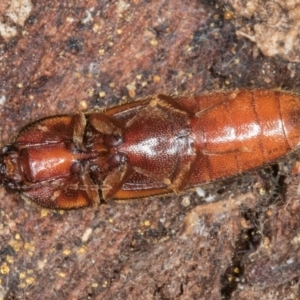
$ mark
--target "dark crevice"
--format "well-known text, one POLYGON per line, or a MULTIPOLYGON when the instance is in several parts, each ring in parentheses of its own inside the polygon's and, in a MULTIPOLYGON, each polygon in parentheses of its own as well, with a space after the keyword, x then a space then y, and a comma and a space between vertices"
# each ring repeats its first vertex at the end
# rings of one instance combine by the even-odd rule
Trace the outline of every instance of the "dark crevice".
POLYGON ((245 263, 249 255, 255 251, 258 247, 260 243, 261 239, 261 235, 257 228, 250 228, 252 229, 242 230, 235 244, 235 249, 234 254, 231 265, 225 271, 221 278, 221 293, 222 299, 227 300, 231 299, 232 293, 236 290, 239 283, 243 280, 244 268, 245 263))
POLYGON ((286 176, 286 175, 282 173, 279 167, 279 164, 273 164, 263 169, 258 172, 259 178, 259 180, 266 193, 264 204, 267 206, 277 203, 276 204, 280 203, 284 200, 287 188, 287 186, 285 182, 286 176))
POLYGON ((168 296, 167 298, 163 291, 163 289, 165 285, 164 284, 160 286, 157 286, 156 290, 154 292, 153 296, 159 296, 161 300, 169 300, 168 296))
POLYGON ((242 211, 242 216, 249 224, 253 224, 251 228, 246 230, 242 230, 239 235, 235 244, 234 255, 232 259, 232 263, 228 267, 221 278, 221 291, 222 299, 227 300, 231 299, 231 296, 237 288, 239 283, 244 281, 244 275, 245 267, 248 261, 249 255, 255 252, 258 248, 261 242, 262 236, 269 237, 270 241, 272 239, 271 232, 266 217, 266 213, 270 205, 279 205, 283 204, 287 188, 286 180, 286 174, 283 172, 280 164, 276 163, 268 166, 263 169, 257 171, 256 175, 257 181, 251 186, 256 186, 256 188, 261 197, 260 205, 253 209, 246 209, 242 211), (258 226, 263 223, 264 224, 262 233, 258 227, 258 226))

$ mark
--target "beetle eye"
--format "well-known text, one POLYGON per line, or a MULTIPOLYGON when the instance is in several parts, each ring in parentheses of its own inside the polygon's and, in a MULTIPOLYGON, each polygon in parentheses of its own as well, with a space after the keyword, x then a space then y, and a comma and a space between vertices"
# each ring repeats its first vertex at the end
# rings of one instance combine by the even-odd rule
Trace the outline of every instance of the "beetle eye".
POLYGON ((16 147, 13 145, 8 145, 4 146, 1 150, 1 154, 6 155, 10 154, 8 153, 16 152, 18 151, 16 147))

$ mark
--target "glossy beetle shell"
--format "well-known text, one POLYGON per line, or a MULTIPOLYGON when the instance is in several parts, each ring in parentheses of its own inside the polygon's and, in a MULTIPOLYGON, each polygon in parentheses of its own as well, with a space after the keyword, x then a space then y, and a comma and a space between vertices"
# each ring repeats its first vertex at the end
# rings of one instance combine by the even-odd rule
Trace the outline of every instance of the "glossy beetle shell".
POLYGON ((130 199, 181 191, 201 184, 228 177, 256 168, 275 160, 298 147, 300 142, 300 96, 289 92, 269 90, 237 90, 208 93, 198 96, 172 97, 161 95, 109 109, 103 113, 79 114, 68 116, 53 116, 31 123, 22 129, 11 145, 3 147, 0 159, 1 183, 8 189, 18 191, 25 197, 45 207, 66 209, 81 207, 97 203, 102 199, 130 199))

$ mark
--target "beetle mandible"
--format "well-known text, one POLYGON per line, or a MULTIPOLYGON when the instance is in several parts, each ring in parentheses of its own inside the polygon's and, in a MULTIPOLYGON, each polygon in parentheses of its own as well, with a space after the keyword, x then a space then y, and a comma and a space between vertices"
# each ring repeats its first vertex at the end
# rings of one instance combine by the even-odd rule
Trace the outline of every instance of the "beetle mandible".
POLYGON ((98 113, 52 116, 31 123, 23 128, 10 145, 3 147, 0 156, 0 179, 3 186, 9 190, 20 192, 22 196, 48 208, 68 209, 77 208, 99 203, 101 199, 131 199, 182 191, 202 184, 236 175, 259 167, 277 159, 298 147, 300 143, 300 96, 294 93, 275 90, 246 90, 239 90, 211 92, 196 96, 173 97, 161 95, 111 108, 102 113, 98 113))

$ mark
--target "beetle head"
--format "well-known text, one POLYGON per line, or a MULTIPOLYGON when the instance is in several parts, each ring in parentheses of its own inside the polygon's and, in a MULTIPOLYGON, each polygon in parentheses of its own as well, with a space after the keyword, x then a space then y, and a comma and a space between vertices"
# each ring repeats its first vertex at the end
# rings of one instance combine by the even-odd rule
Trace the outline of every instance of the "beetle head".
POLYGON ((0 156, 0 182, 6 189, 11 190, 17 190, 20 186, 20 185, 23 180, 21 173, 19 169, 19 165, 18 161, 19 153, 18 149, 11 145, 7 145, 1 149, 0 156))

